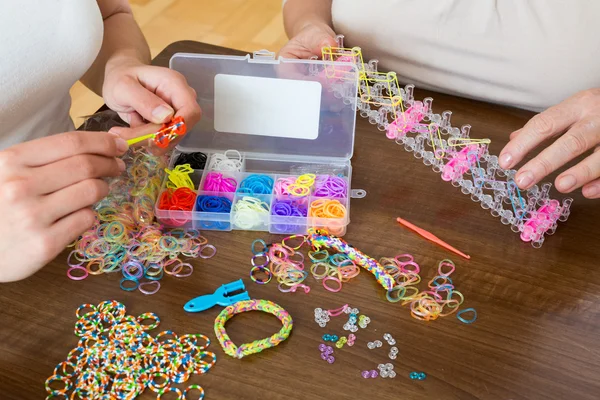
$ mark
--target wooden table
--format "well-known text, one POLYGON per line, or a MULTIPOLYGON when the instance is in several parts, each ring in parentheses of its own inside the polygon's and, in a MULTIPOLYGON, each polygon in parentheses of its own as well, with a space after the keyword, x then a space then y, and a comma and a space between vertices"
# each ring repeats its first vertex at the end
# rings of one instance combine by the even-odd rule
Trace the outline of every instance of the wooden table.
MULTIPOLYGON (((294 317, 294 331, 288 340, 278 347, 239 361, 226 356, 215 342, 210 348, 220 356, 215 367, 205 376, 194 376, 190 382, 202 384, 209 399, 348 399, 352 398, 455 399, 600 399, 600 279, 599 266, 600 208, 598 202, 587 201, 576 193, 570 219, 536 251, 485 210, 465 196, 359 116, 356 130, 353 187, 367 190, 367 198, 352 201, 352 220, 345 239, 374 258, 410 252, 421 266, 423 280, 433 277, 439 260, 450 257, 457 263, 454 282, 466 299, 463 307, 476 307, 479 317, 473 325, 463 324, 453 316, 426 323, 412 319, 407 308, 385 301, 385 293, 370 274, 363 273, 336 294, 324 291, 310 276, 311 293, 280 293, 274 284, 259 286, 249 280, 250 243, 258 237, 270 242, 281 238, 267 234, 237 231, 226 233, 204 232, 219 251, 212 260, 192 260, 196 270, 189 279, 164 278, 162 290, 153 296, 119 290, 118 276, 94 276, 76 283, 65 276, 67 251, 27 281, 0 285, 0 398, 5 399, 39 399, 44 397, 44 381, 78 341, 73 332, 76 308, 83 303, 98 303, 109 298, 123 302, 134 316, 151 310, 161 316, 161 328, 181 333, 204 333, 214 338, 213 322, 220 309, 189 315, 181 308, 189 299, 215 290, 219 285, 243 277, 253 298, 270 299, 283 306, 294 317), (344 334, 341 328, 345 320, 335 318, 326 330, 318 327, 312 318, 315 307, 331 309, 346 303, 358 308, 372 320, 367 330, 359 330, 356 346, 336 350, 337 360, 332 366, 321 360, 317 347, 324 333, 344 334), (365 342, 380 339, 386 331, 396 337, 401 354, 395 362, 396 379, 364 380, 359 372, 387 362, 387 345, 377 350, 368 350, 365 342), (394 218, 401 216, 429 230, 472 256, 468 262, 398 226, 394 218), (411 371, 425 371, 428 377, 423 381, 412 381, 408 376, 411 371)), ((444 95, 417 91, 417 99, 431 94, 435 111, 453 110, 453 125, 472 124, 474 137, 491 137, 491 153, 498 154, 511 132, 521 126, 531 117, 530 113, 444 95)), ((238 316, 227 326, 237 344, 266 337, 280 328, 275 318, 259 313, 238 316)), ((164 50, 154 62, 166 66, 171 55, 177 51, 223 54, 242 54, 238 51, 194 42, 176 42, 164 50)))

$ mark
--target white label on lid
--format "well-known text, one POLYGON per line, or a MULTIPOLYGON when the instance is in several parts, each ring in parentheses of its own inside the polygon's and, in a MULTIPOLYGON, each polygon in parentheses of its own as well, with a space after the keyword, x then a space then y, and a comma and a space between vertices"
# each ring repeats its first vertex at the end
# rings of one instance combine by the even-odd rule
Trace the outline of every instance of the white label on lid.
POLYGON ((215 78, 214 111, 214 129, 219 132, 266 136, 313 140, 318 138, 322 87, 320 82, 221 74, 217 74, 215 78))

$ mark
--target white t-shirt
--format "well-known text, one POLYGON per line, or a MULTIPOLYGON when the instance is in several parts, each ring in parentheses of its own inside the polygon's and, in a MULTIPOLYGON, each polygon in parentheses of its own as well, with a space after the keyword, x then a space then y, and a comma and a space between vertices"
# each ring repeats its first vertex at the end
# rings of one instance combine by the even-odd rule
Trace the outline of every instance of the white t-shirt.
POLYGON ((396 71, 399 81, 439 91, 538 111, 558 103, 578 91, 600 86, 600 1, 592 0, 332 0, 332 16, 336 33, 343 34, 347 45, 361 47, 366 60, 376 58, 382 71, 396 71))
POLYGON ((95 59, 101 47, 103 35, 103 20, 96 0, 0 0, 0 149, 25 141, 56 133, 72 130, 73 124, 69 116, 70 102, 69 89, 89 68, 95 59))

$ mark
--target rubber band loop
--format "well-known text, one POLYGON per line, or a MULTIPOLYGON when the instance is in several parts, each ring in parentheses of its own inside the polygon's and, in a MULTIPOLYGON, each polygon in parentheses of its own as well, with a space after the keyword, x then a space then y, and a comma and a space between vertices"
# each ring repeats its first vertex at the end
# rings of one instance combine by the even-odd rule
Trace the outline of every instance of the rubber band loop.
POLYGON ((178 397, 177 399, 181 400, 182 398, 182 394, 181 390, 175 387, 171 387, 171 386, 164 389, 158 393, 157 400, 161 400, 163 395, 164 395, 171 392, 177 393, 178 397))
POLYGON ((264 267, 260 266, 255 266, 251 269, 250 273, 250 277, 253 282, 263 285, 269 283, 271 280, 273 275, 271 271, 268 269, 264 267), (258 280, 255 275, 256 272, 261 272, 267 275, 267 278, 266 278, 262 280, 258 280))
POLYGON ((252 257, 251 262, 252 266, 257 267, 265 267, 269 264, 270 260, 268 255, 266 253, 262 253, 260 254, 256 254, 252 257), (259 265, 256 264, 256 259, 259 258, 264 258, 264 263, 263 263, 259 265))
POLYGON ((438 275, 443 276, 447 277, 452 274, 455 270, 455 264, 451 261, 452 260, 446 259, 439 262, 438 267, 438 275), (451 268, 449 272, 444 273, 442 270, 443 265, 444 266, 450 266, 451 268))
POLYGON ((323 287, 327 290, 334 293, 339 292, 342 288, 342 283, 340 279, 330 276, 326 276, 322 281, 323 287), (325 283, 330 280, 338 283, 339 287, 336 289, 330 287, 325 283))
POLYGON ((120 282, 120 287, 122 290, 129 291, 134 291, 138 288, 139 284, 138 280, 137 279, 125 278, 122 278, 120 282), (124 284, 126 282, 134 282, 135 284, 135 286, 131 287, 125 287, 124 284))
POLYGON ((204 389, 199 385, 194 384, 189 386, 184 390, 182 399, 185 400, 200 400, 204 399, 205 395, 204 389), (197 398, 195 399, 188 398, 188 395, 191 390, 196 390, 200 392, 197 398))
POLYGON ((77 281, 82 280, 87 278, 89 274, 85 267, 84 268, 80 266, 76 266, 69 268, 67 272, 67 276, 71 279, 77 281), (81 276, 77 276, 73 275, 74 270, 75 271, 83 271, 84 275, 81 276))
POLYGON ((217 251, 215 246, 208 244, 210 245, 206 245, 202 246, 198 254, 198 256, 204 259, 208 259, 213 257, 216 253, 216 251, 217 251), (209 255, 205 255, 203 251, 207 248, 213 251, 209 255))
POLYGON ((265 241, 261 239, 257 239, 253 241, 251 245, 251 250, 254 255, 262 254, 268 251, 268 247, 265 241), (263 249, 259 250, 260 251, 256 250, 256 245, 257 243, 262 245, 263 247, 263 249))
POLYGON ((466 324, 470 324, 476 321, 477 317, 477 311, 473 308, 468 308, 462 310, 457 313, 457 319, 466 324), (473 314, 472 318, 470 319, 466 319, 462 317, 462 313, 463 314, 468 312, 472 312, 473 314))

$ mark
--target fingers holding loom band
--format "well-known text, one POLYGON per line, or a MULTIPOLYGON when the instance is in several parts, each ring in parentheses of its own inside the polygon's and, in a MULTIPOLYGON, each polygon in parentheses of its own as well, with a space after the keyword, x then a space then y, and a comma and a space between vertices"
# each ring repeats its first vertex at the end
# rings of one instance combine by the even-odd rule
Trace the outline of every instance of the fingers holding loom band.
POLYGON ((36 167, 48 164, 77 155, 86 154, 93 154, 108 157, 117 157, 123 155, 128 148, 127 144, 124 140, 117 136, 112 134, 100 132, 69 132, 50 136, 23 143, 13 147, 11 151, 14 153, 15 159, 29 167, 36 167), (44 151, 40 151, 43 147, 44 151))
POLYGON ((75 184, 45 196, 41 200, 43 207, 46 211, 44 215, 45 222, 51 223, 63 217, 76 211, 93 205, 105 197, 108 193, 108 184, 100 179, 88 179, 75 184))
POLYGON ((83 181, 97 178, 112 177, 120 175, 125 169, 125 164, 121 159, 92 155, 77 155, 40 167, 32 169, 32 175, 36 182, 36 187, 39 194, 48 194, 70 186, 83 181))

